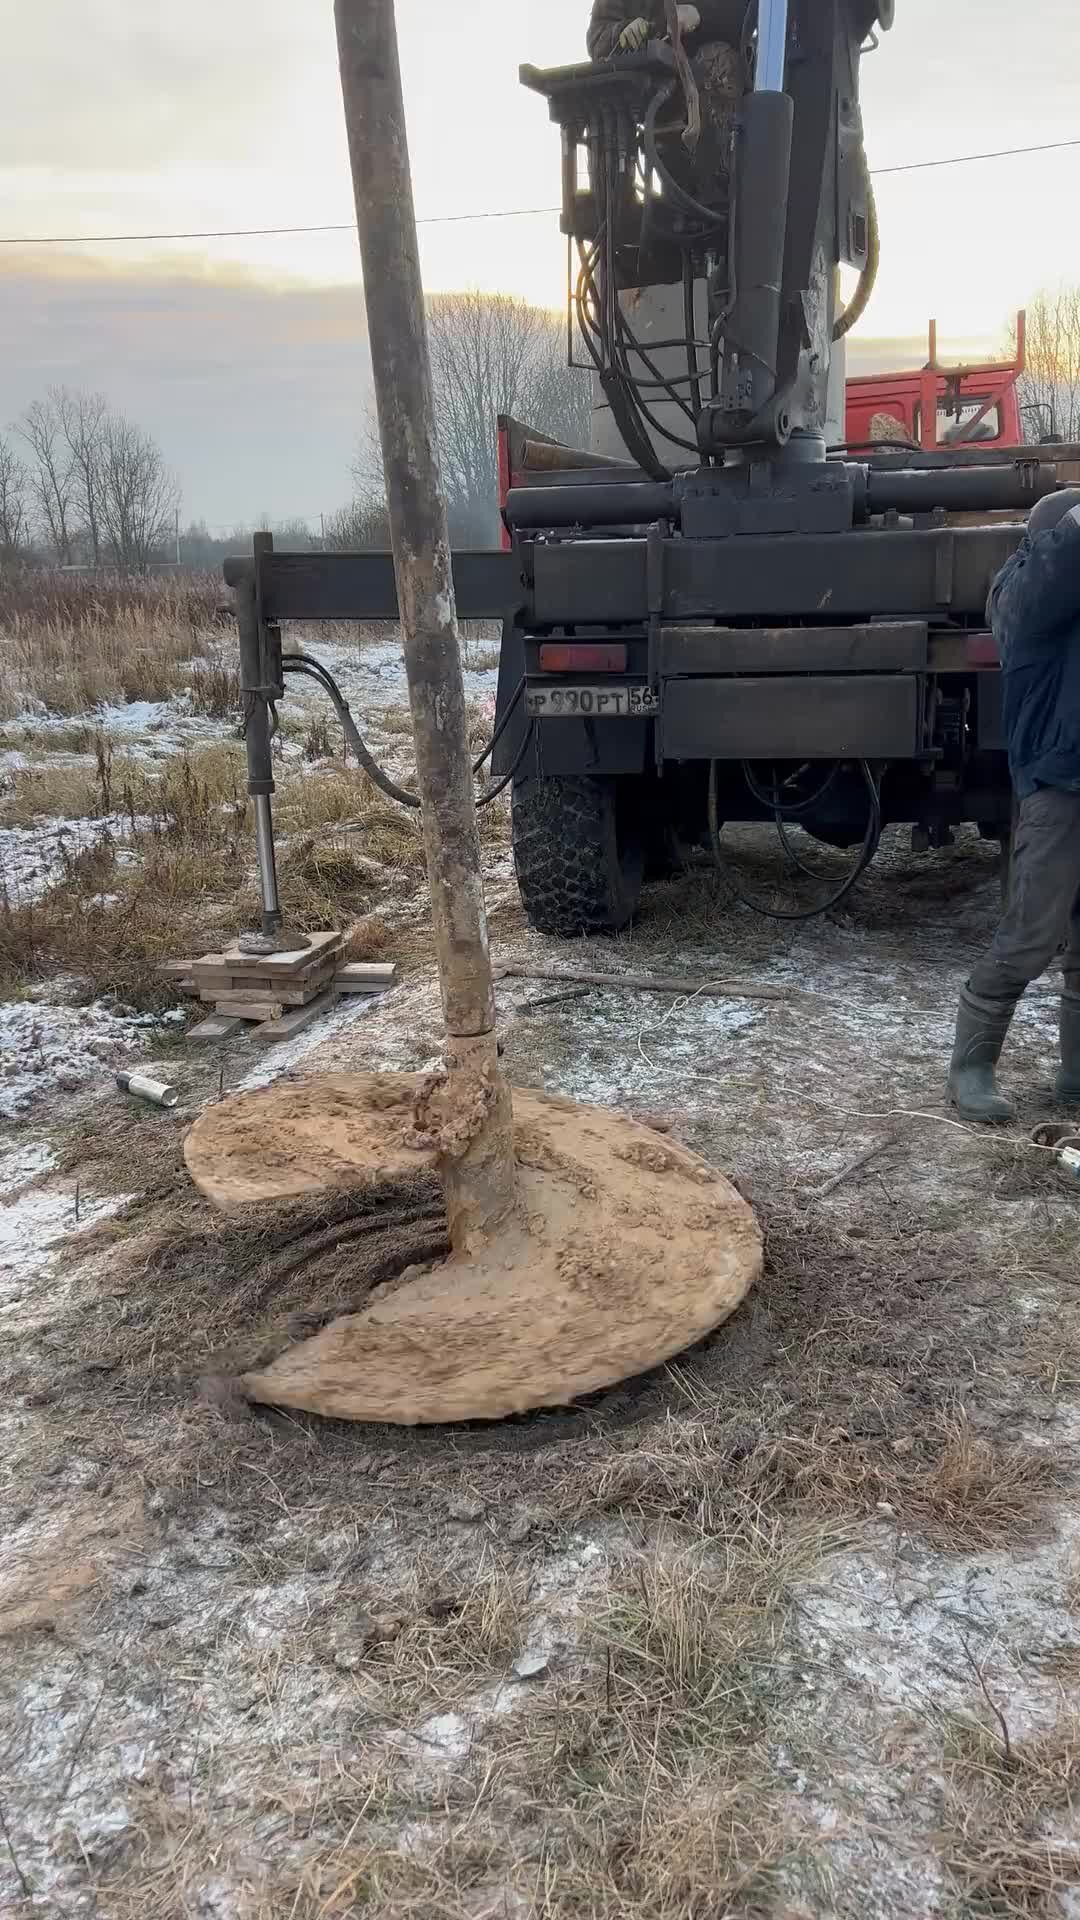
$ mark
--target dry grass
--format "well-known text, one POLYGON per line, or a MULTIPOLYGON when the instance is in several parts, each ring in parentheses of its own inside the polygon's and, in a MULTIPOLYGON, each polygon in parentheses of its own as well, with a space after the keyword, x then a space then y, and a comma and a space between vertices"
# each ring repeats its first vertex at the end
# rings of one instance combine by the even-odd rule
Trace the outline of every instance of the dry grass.
POLYGON ((917 1444, 898 1452, 888 1445, 861 1443, 820 1418, 768 1432, 747 1407, 742 1415, 705 1418, 675 1414, 654 1425, 640 1445, 607 1448, 559 1487, 557 1497, 578 1521, 596 1510, 685 1519, 707 1533, 722 1528, 733 1506, 749 1499, 769 1510, 842 1520, 885 1512, 935 1544, 959 1550, 1012 1545, 1039 1529, 1048 1496, 1063 1484, 1065 1470, 1046 1450, 1000 1445, 976 1431, 961 1411, 930 1414, 917 1444))
POLYGON ((393 736, 412 737, 413 730, 411 714, 407 706, 392 706, 380 709, 371 724, 377 725, 380 731, 393 736))
POLYGON ((92 721, 75 721, 46 728, 25 722, 0 727, 0 748, 20 750, 29 757, 39 757, 49 754, 66 754, 85 755, 94 753, 96 736, 100 730, 92 721))
POLYGON ((750 1509, 713 1538, 657 1542, 646 1556, 623 1563, 614 1573, 612 1602, 597 1624, 596 1636, 612 1660, 611 1673, 625 1712, 629 1699, 638 1713, 662 1713, 685 1737, 706 1734, 710 1742, 748 1737, 756 1724, 759 1688, 754 1669, 775 1652, 786 1616, 790 1583, 822 1554, 825 1538, 820 1532, 790 1533, 778 1519, 750 1509))
POLYGON ((703 1920, 703 1916, 775 1914, 782 1868, 790 1866, 800 1847, 800 1837, 791 1819, 780 1817, 776 1797, 759 1784, 717 1765, 712 1755, 706 1767, 685 1755, 672 1760, 658 1756, 612 1777, 605 1791, 586 1804, 577 1820, 548 1834, 546 1849, 533 1872, 516 1875, 526 1912, 545 1920, 703 1920))
POLYGON ((461 1705, 465 1690, 504 1679, 510 1661, 520 1649, 527 1616, 528 1577, 521 1567, 484 1550, 476 1568, 457 1578, 448 1573, 444 1558, 432 1552, 419 1554, 406 1589, 396 1588, 372 1604, 379 1635, 369 1673, 372 1691, 389 1717, 404 1715, 414 1717, 435 1701, 441 1707, 461 1705))
MULTIPOLYGON (((88 582, 75 589, 40 576, 38 588, 8 589, 0 598, 0 714, 12 716, 36 702, 52 714, 80 716, 104 705, 168 699, 194 683, 193 659, 217 652, 213 641, 214 613, 221 590, 209 585, 187 587, 168 582, 106 586, 88 582)), ((228 675, 225 668, 214 661, 198 668, 200 711, 219 712, 228 675)))
POLYGON ((611 1569, 608 1597, 595 1600, 586 1667, 540 1701, 527 1721, 514 1717, 479 1756, 544 1822, 535 1860, 523 1862, 513 1882, 528 1911, 555 1920, 696 1920, 700 1915, 773 1911, 779 1868, 790 1866, 803 1841, 771 1770, 763 1742, 775 1690, 775 1662, 787 1621, 790 1585, 828 1546, 820 1533, 791 1532, 749 1510, 712 1542, 668 1533, 611 1569))
POLYGON ((953 1722, 946 1732, 945 1757, 952 1785, 969 1797, 974 1790, 992 1795, 1010 1824, 1040 1819, 1053 1811, 1072 1810, 1080 1803, 1080 1717, 1073 1713, 1064 1714, 1053 1727, 1016 1741, 1008 1732, 1007 1721, 985 1708, 982 1720, 953 1722))
POLYGON ((1069 1888, 1080 1886, 1080 1849, 1062 1844, 1053 1834, 1054 1817, 1075 1817, 1080 1787, 1080 1724, 1074 1715, 1064 1715, 1054 1727, 1018 1741, 1011 1738, 1004 1715, 994 1709, 992 1696, 981 1720, 952 1723, 946 1733, 946 1818, 940 1845, 947 1868, 976 1912, 1006 1916, 1049 1916, 1062 1911, 1057 1900, 1069 1888))
POLYGON ((954 1550, 1003 1547, 1029 1536, 1041 1524, 1047 1498, 1065 1479, 1063 1466, 1045 1451, 1022 1445, 1000 1446, 974 1430, 963 1412, 934 1416, 925 1435, 922 1454, 888 1459, 880 1450, 843 1444, 833 1431, 823 1428, 805 1435, 778 1436, 753 1462, 747 1479, 770 1499, 837 1515, 882 1511, 922 1534, 930 1543, 954 1550))
MULTIPOLYGON (((256 918, 258 904, 242 745, 223 740, 158 767, 116 749, 101 730, 82 720, 62 729, 9 728, 32 752, 93 755, 93 765, 49 764, 9 773, 0 792, 0 824, 26 829, 57 820, 108 822, 108 832, 94 831, 90 850, 72 843, 58 852, 57 885, 30 904, 21 898, 17 871, 0 876, 0 990, 16 993, 58 969, 88 978, 93 988, 151 1008, 169 997, 153 971, 161 960, 208 949, 256 918)), ((83 714, 105 703, 186 695, 191 711, 223 722, 237 712, 237 681, 230 650, 218 637, 218 582, 109 584, 28 575, 0 587, 0 712, 19 712, 36 702, 53 713, 83 714)), ((391 804, 360 772, 326 759, 332 745, 328 717, 321 712, 305 720, 301 762, 280 762, 275 806, 283 905, 292 922, 305 932, 343 924, 382 902, 403 906, 423 881, 425 866, 420 814, 391 804)), ((507 836, 507 804, 501 801, 480 815, 484 846, 501 848, 507 836)), ((491 724, 478 709, 471 716, 473 734, 488 738, 491 724)))
POLYGON ((334 749, 329 717, 324 711, 317 711, 304 725, 302 740, 303 758, 311 764, 328 759, 332 756, 334 749))
MULTIPOLYGON (((257 916, 258 905, 243 750, 237 742, 219 742, 165 763, 161 772, 116 753, 98 733, 94 768, 58 767, 14 774, 0 816, 6 824, 27 825, 41 817, 108 820, 111 826, 90 849, 61 854, 57 885, 36 901, 21 904, 0 873, 0 986, 11 993, 58 970, 86 975, 97 992, 114 991, 141 1007, 161 1004, 169 995, 153 971, 160 960, 209 950, 257 916)), ((347 924, 384 898, 400 905, 423 879, 424 858, 419 816, 389 804, 362 773, 335 765, 284 764, 276 800, 281 892, 286 913, 302 931, 347 924)))
POLYGON ((192 659, 187 690, 191 710, 201 716, 223 720, 239 718, 240 708, 239 671, 232 654, 211 651, 207 660, 192 659))
MULTIPOLYGON (((0 791, 0 825, 28 828, 47 820, 62 818, 77 820, 99 817, 108 810, 103 804, 102 788, 96 773, 86 766, 53 763, 17 770, 3 778, 4 783, 0 791)), ((101 734, 92 735, 89 751, 104 745, 101 734)))
POLYGON ((462 655, 463 665, 468 672, 493 671, 498 668, 501 656, 501 647, 499 643, 486 643, 482 641, 466 639, 462 647, 462 655))

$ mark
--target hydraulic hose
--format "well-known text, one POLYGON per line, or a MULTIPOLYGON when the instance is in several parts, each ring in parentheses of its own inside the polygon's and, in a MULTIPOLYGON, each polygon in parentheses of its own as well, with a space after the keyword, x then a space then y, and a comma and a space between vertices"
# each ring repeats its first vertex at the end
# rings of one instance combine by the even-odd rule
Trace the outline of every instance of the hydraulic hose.
MULTIPOLYGON (((347 740, 363 770, 381 792, 396 803, 414 809, 420 809, 421 802, 418 796, 398 784, 378 765, 360 734, 346 701, 332 676, 322 663, 304 654, 282 655, 283 671, 304 675, 316 681, 328 695, 342 724, 347 740)), ((519 769, 532 739, 534 723, 530 720, 512 765, 504 776, 476 801, 478 809, 487 806, 505 789, 519 769)), ((496 727, 489 744, 472 766, 473 776, 479 775, 509 723, 526 684, 522 678, 496 727)))
POLYGON ((880 264, 880 235, 875 195, 871 178, 866 172, 868 225, 867 240, 867 258, 854 294, 846 309, 835 319, 832 337, 834 343, 845 337, 863 315, 873 292, 880 264))
MULTIPOLYGON (((751 911, 773 920, 790 923, 807 922, 832 910, 844 900, 873 861, 879 846, 882 828, 880 797, 876 780, 868 763, 864 760, 857 763, 867 788, 869 803, 866 831, 855 862, 839 886, 822 902, 809 909, 787 910, 769 908, 743 894, 734 884, 722 851, 718 813, 718 762, 713 759, 710 763, 708 791, 708 824, 714 862, 732 896, 751 911)), ((774 819, 782 845, 804 872, 802 864, 791 852, 784 830, 785 811, 784 807, 773 807, 774 819)), ((837 770, 836 766, 814 799, 819 799, 831 782, 837 770)), ((794 811, 787 809, 788 819, 803 809, 801 803, 794 811)))

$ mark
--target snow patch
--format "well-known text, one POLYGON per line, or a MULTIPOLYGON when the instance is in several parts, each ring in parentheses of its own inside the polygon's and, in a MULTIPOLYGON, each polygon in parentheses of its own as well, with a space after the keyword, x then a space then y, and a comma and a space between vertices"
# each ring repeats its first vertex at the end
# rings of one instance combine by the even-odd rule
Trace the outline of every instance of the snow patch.
MULTIPOLYGON (((74 1181, 63 1185, 47 1179, 56 1162, 56 1154, 43 1142, 31 1142, 0 1155, 0 1315, 22 1304, 26 1286, 51 1272, 58 1252, 56 1244, 114 1214, 126 1203, 128 1196, 122 1195, 80 1200, 78 1224, 75 1219, 74 1181)), ((50 1302, 53 1310, 58 1302, 50 1286, 50 1302)))
POLYGON ((106 704, 74 716, 51 713, 40 704, 32 703, 4 727, 8 736, 20 727, 39 735, 65 732, 78 722, 97 730, 133 758, 160 758, 179 753, 203 741, 220 738, 228 729, 228 721, 193 712, 188 691, 167 700, 139 700, 106 704))
POLYGON ((95 846, 108 834, 118 839, 131 826, 123 816, 109 815, 98 818, 52 818, 29 827, 0 828, 0 901, 12 907, 25 905, 39 899, 62 878, 67 863, 95 846))
MULTIPOLYGON (((98 1003, 82 1007, 36 1004, 29 1000, 0 1004, 0 1118, 12 1120, 25 1115, 41 1098, 77 1092, 94 1083, 104 1084, 121 1060, 143 1046, 147 1031, 162 1024, 156 1016, 110 1009, 98 1003)), ((184 1018, 180 1011, 164 1018, 171 1021, 184 1018)))

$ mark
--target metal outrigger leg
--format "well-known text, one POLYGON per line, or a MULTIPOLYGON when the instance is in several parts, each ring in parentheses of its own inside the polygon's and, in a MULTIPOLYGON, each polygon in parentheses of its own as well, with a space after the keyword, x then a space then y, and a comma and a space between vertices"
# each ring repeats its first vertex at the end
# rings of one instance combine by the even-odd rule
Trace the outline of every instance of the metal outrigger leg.
MULTIPOLYGON (((239 640, 240 680, 248 777, 247 785, 254 807, 260 910, 260 929, 241 933, 238 944, 242 952, 254 955, 301 950, 311 945, 307 935, 284 931, 276 868, 271 797, 274 790, 271 744, 276 725, 275 703, 284 695, 280 628, 263 620, 259 603, 257 566, 244 570, 234 589, 239 640)), ((254 556, 272 549, 272 534, 255 533, 254 556)))

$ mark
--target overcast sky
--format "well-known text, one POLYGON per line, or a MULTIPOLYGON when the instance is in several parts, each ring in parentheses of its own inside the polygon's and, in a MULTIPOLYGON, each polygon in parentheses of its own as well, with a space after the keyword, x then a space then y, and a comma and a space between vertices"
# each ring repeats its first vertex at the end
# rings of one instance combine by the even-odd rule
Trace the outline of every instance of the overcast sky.
MULTIPOLYGON (((0 249, 0 425, 52 381, 101 389, 155 432, 182 479, 185 515, 217 522, 328 512, 348 494, 348 462, 368 397, 355 236, 351 232, 254 239, 0 249)), ((337 79, 331 0, 188 0, 175 10, 148 8, 143 0, 55 0, 10 10, 5 25, 5 103, 0 125, 0 202, 5 236, 350 222, 351 203, 337 79)), ((932 311, 944 345, 959 352, 998 347, 1014 310, 1041 284, 1080 279, 1080 150, 878 177, 884 256, 878 288, 861 330, 863 359, 911 359, 932 311)), ((558 141, 543 102, 517 87, 518 63, 553 64, 581 57, 589 0, 397 0, 419 216, 550 207, 558 193, 558 141)), ((1021 23, 1013 0, 897 0, 897 25, 863 66, 863 111, 873 167, 1076 137, 1080 19, 1062 0, 1028 0, 1021 23)), ((424 225, 421 248, 427 286, 505 288, 554 305, 561 301, 564 254, 554 215, 424 225)))

